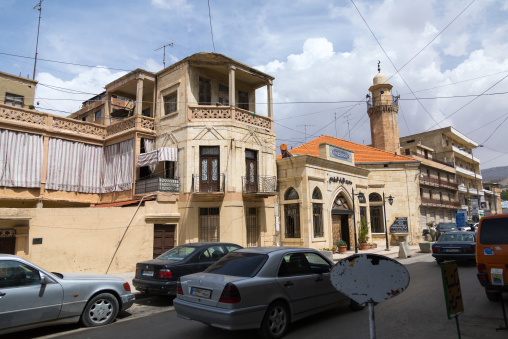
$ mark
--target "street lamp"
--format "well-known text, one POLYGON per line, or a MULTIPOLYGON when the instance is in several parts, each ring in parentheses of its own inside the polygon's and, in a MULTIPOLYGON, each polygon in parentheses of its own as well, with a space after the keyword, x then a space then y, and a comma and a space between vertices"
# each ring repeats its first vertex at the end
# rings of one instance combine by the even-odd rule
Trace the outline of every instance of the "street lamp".
MULTIPOLYGON (((471 158, 473 167, 474 179, 474 184, 476 192, 476 197, 478 201, 479 198, 479 194, 477 182, 477 178, 475 164, 474 160, 473 151, 474 148, 471 147, 470 149, 471 151, 471 158)), ((468 185, 468 191, 467 189, 468 197, 468 218, 471 218, 472 221, 471 204, 471 199, 469 187, 469 183, 468 185)), ((465 147, 461 147, 458 149, 463 150, 467 150, 467 148, 465 147)), ((475 148, 482 147, 484 146, 482 145, 477 145, 475 148)))
MULTIPOLYGON (((388 234, 387 229, 386 216, 386 212, 385 201, 386 201, 385 197, 385 193, 383 191, 383 204, 384 220, 385 232, 386 248, 387 252, 389 249, 388 234)), ((390 194, 387 198, 390 205, 390 207, 393 203, 394 197, 390 194)))
POLYGON ((355 207, 355 195, 357 195, 359 199, 359 201, 362 200, 364 201, 365 197, 365 195, 361 192, 357 194, 354 193, 354 188, 352 188, 352 192, 353 208, 353 223, 354 223, 353 227, 354 233, 355 249, 355 253, 359 253, 358 252, 357 233, 356 228, 355 207))

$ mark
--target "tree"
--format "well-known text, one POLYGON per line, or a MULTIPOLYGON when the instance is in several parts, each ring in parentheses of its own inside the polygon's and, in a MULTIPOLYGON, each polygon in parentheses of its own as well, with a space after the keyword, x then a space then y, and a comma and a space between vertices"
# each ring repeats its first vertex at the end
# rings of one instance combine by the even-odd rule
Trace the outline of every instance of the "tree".
POLYGON ((508 190, 504 190, 506 191, 502 191, 501 194, 501 199, 504 201, 508 200, 508 190))

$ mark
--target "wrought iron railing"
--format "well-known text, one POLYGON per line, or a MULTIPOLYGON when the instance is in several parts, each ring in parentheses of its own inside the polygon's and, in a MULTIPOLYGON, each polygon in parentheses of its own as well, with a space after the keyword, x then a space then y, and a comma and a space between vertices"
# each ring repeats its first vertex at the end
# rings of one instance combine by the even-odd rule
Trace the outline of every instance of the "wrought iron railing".
POLYGON ((271 193, 276 191, 277 180, 275 176, 256 176, 256 182, 252 182, 250 177, 242 176, 242 193, 271 193))
POLYGON ((422 198, 421 197, 421 201, 423 205, 448 208, 459 208, 460 206, 459 202, 457 201, 447 201, 438 199, 422 198))
MULTIPOLYGON (((390 105, 398 106, 398 103, 400 96, 395 96, 391 95, 391 100, 377 100, 375 106, 390 105)), ((373 102, 372 97, 368 96, 366 101, 368 109, 372 108, 374 106, 373 102)))
MULTIPOLYGON (((196 193, 215 193, 213 192, 221 193, 225 193, 225 173, 219 173, 217 179, 218 180, 214 180, 208 181, 201 181, 199 174, 192 174, 191 192, 196 193)), ((207 177, 210 178, 211 174, 207 177)))
POLYGON ((154 192, 168 192, 179 193, 179 178, 173 179, 164 178, 158 177, 149 177, 147 178, 143 178, 136 180, 135 194, 142 194, 154 192))

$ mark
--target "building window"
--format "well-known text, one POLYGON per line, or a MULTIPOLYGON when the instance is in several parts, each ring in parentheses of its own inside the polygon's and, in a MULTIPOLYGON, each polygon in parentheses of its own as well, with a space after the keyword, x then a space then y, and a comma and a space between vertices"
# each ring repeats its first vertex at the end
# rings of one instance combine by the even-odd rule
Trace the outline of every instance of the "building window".
POLYGON ((164 178, 173 179, 175 179, 175 171, 176 173, 175 164, 177 164, 173 161, 164 161, 164 178))
POLYGON ((17 94, 6 93, 5 95, 5 99, 4 103, 7 105, 12 105, 18 107, 24 107, 24 96, 16 95, 17 94))
POLYGON ((142 110, 142 116, 150 117, 150 108, 145 108, 147 109, 142 110))
POLYGON ((285 238, 300 238, 300 223, 299 208, 299 204, 288 204, 284 206, 285 222, 285 238))
POLYGON ((94 115, 94 120, 97 121, 101 120, 101 111, 99 110, 100 111, 96 111, 94 115))
POLYGON ((286 200, 295 200, 299 199, 299 197, 298 193, 295 189, 291 187, 286 192, 284 198, 286 200))
POLYGON ((239 101, 237 107, 245 110, 249 110, 249 97, 248 92, 243 91, 239 91, 238 94, 238 99, 239 101))
POLYGON ((88 117, 86 116, 84 116, 80 119, 85 122, 88 120, 88 117))
POLYGON ((382 202, 382 200, 381 196, 377 193, 372 193, 370 194, 369 195, 369 202, 382 202))
POLYGON ((168 95, 163 97, 164 105, 164 114, 167 115, 173 113, 177 111, 177 92, 173 92, 168 95))
POLYGON ((220 84, 219 85, 219 89, 218 98, 219 104, 229 106, 229 89, 227 86, 220 84))
POLYGON ((211 82, 210 80, 205 78, 199 77, 199 105, 211 105, 211 82))
POLYGON ((318 204, 314 203, 312 204, 313 212, 313 219, 314 237, 323 237, 324 235, 323 227, 322 208, 322 204, 318 204))
POLYGON ((410 149, 405 149, 405 155, 410 155, 410 149))
POLYGON ((312 199, 317 200, 322 200, 322 195, 320 189, 317 187, 315 187, 314 191, 313 189, 312 199))
POLYGON ((384 225, 382 221, 382 206, 371 206, 370 209, 371 233, 384 233, 384 225))
POLYGON ((424 155, 425 159, 428 159, 428 151, 426 150, 424 150, 424 155))
POLYGON ((220 216, 218 206, 213 208, 199 208, 199 242, 216 242, 220 241, 220 216))

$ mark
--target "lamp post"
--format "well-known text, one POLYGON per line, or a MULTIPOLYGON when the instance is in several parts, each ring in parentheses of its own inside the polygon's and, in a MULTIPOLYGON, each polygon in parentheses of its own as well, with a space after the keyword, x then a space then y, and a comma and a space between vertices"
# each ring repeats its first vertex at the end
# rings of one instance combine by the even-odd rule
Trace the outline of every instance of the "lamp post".
POLYGON ((360 198, 358 199, 362 199, 364 198, 364 194, 361 192, 357 194, 354 193, 354 188, 352 188, 352 192, 353 208, 353 221, 354 225, 353 226, 354 233, 355 249, 355 253, 359 253, 358 252, 357 233, 356 228, 355 207, 355 195, 356 195, 360 198))
MULTIPOLYGON (((388 234, 387 229, 386 216, 386 212, 385 201, 386 201, 385 197, 385 193, 383 191, 383 203, 384 221, 385 231, 386 249, 384 250, 389 250, 388 234)), ((390 205, 390 207, 393 203, 394 197, 390 194, 391 195, 387 198, 390 205)))

